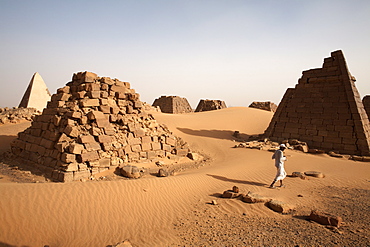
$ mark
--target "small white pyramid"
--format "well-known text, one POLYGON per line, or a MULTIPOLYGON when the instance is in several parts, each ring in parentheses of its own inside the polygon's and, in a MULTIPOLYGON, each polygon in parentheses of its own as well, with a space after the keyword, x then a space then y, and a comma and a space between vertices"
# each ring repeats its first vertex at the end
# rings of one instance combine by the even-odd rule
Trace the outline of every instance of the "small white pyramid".
POLYGON ((46 106, 48 101, 50 101, 51 97, 50 93, 45 83, 42 78, 38 72, 36 72, 33 76, 23 97, 19 105, 19 107, 30 108, 35 108, 40 111, 42 111, 46 106))

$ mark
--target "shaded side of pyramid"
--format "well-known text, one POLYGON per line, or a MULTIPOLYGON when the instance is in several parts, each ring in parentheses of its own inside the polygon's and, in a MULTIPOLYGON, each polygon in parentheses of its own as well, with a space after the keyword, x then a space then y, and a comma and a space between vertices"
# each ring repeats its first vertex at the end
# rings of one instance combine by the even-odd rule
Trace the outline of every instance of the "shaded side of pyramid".
POLYGON ((194 111, 192 109, 186 98, 184 98, 177 96, 161 96, 161 97, 157 99, 153 102, 153 106, 160 107, 161 111, 165 113, 179 114, 180 113, 189 113, 194 111))
POLYGON ((46 106, 51 97, 50 93, 47 87, 39 73, 36 72, 33 76, 25 92, 19 105, 19 107, 28 108, 35 108, 40 111, 42 111, 46 106))
POLYGON ((321 149, 327 151, 334 150, 345 154, 370 155, 370 130, 369 121, 359 94, 355 85, 356 79, 350 74, 344 57, 342 51, 338 51, 332 52, 330 57, 324 59, 323 67, 304 71, 294 89, 289 88, 286 92, 268 127, 265 132, 265 136, 275 141, 282 141, 288 139, 297 139, 307 142, 310 147, 321 149))
POLYGON ((159 158, 174 162, 180 159, 186 159, 189 152, 189 145, 180 138, 173 135, 164 125, 158 124, 152 115, 147 113, 143 109, 143 105, 134 89, 130 89, 130 83, 106 77, 99 77, 95 74, 90 72, 78 72, 65 87, 59 88, 53 96, 41 115, 36 117, 30 128, 18 134, 18 138, 11 144, 11 150, 15 157, 22 160, 27 165, 39 169, 49 178, 59 181, 71 181, 86 179, 95 174, 132 163, 139 162, 154 161, 159 158))

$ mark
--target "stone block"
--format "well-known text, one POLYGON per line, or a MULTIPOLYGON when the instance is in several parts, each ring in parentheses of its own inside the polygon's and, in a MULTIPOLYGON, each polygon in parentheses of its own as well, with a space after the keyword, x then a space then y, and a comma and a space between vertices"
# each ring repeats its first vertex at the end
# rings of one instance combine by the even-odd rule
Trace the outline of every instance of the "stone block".
POLYGON ((143 143, 141 144, 142 148, 142 151, 150 151, 152 148, 151 143, 143 143))
POLYGON ((86 150, 90 152, 91 151, 96 151, 101 149, 101 147, 99 143, 97 142, 88 142, 90 143, 85 143, 84 145, 86 150))
POLYGON ((272 200, 267 203, 268 207, 274 211, 277 212, 284 214, 292 213, 294 209, 294 206, 292 205, 290 205, 281 201, 273 200, 272 200))
POLYGON ((153 142, 151 143, 152 149, 152 150, 156 150, 155 151, 163 149, 162 148, 162 147, 161 143, 157 142, 153 142))
POLYGON ((100 159, 99 162, 99 166, 102 167, 110 167, 111 163, 111 159, 109 158, 102 158, 104 159, 100 159))
POLYGON ((87 92, 87 96, 90 98, 95 99, 99 99, 101 95, 101 91, 89 91, 91 92, 87 92))
POLYGON ((172 136, 167 136, 166 139, 166 144, 173 146, 177 145, 176 144, 176 139, 172 136))
POLYGON ((142 150, 141 145, 137 144, 135 145, 131 145, 131 148, 132 152, 141 152, 142 150))
POLYGON ((343 221, 341 217, 339 216, 335 216, 327 213, 314 210, 312 210, 310 216, 310 220, 311 220, 323 225, 329 225, 337 227, 340 227, 343 221))
POLYGON ((129 138, 128 140, 128 144, 131 145, 136 145, 141 144, 141 139, 139 138, 129 138))
POLYGON ((92 161, 98 160, 99 158, 99 156, 97 152, 95 151, 90 151, 92 152, 81 153, 83 154, 79 155, 80 159, 79 162, 82 163, 92 161))
POLYGON ((86 83, 85 86, 85 91, 87 91, 89 93, 93 91, 98 92, 100 92, 100 85, 95 83, 86 83))
POLYGON ((188 149, 176 149, 176 155, 185 157, 186 156, 188 155, 189 151, 188 149))
POLYGON ((81 75, 81 82, 93 82, 98 78, 97 74, 91 72, 85 71, 87 72, 83 72, 81 75))
POLYGON ((271 199, 260 195, 255 193, 250 192, 242 197, 242 201, 244 202, 251 203, 265 203, 271 201, 271 199))
POLYGON ((71 163, 67 164, 64 168, 64 171, 69 172, 78 171, 78 163, 74 162, 75 163, 71 163))
POLYGON ((150 136, 145 136, 141 137, 141 142, 144 143, 151 143, 152 141, 152 137, 150 136))
POLYGON ((224 198, 236 198, 240 196, 240 194, 238 193, 236 193, 232 191, 226 190, 228 191, 224 191, 221 197, 224 198))
POLYGON ((100 103, 99 99, 91 99, 83 98, 85 99, 81 99, 79 102, 81 107, 90 107, 99 106, 100 104, 100 103))
POLYGON ((61 155, 61 161, 65 162, 66 163, 71 163, 76 162, 76 156, 75 154, 63 153, 61 155))
POLYGON ((71 126, 67 125, 64 130, 64 133, 72 137, 78 137, 80 134, 80 132, 77 126, 71 126))
POLYGON ((73 143, 69 145, 68 148, 68 152, 72 154, 81 154, 84 149, 84 145, 76 143, 73 143))
POLYGON ((113 137, 108 135, 99 135, 98 137, 97 135, 98 142, 103 143, 111 143, 113 141, 113 137))
POLYGON ((96 142, 94 136, 90 135, 83 135, 79 137, 79 142, 83 144, 88 143, 96 142))

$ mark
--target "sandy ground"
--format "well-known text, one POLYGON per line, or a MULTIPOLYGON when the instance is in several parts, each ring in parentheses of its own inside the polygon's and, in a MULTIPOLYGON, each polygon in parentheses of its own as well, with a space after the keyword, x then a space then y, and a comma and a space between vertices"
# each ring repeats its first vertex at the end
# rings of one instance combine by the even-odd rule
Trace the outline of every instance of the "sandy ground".
MULTIPOLYGON (((13 170, 6 166, 0 172, 0 246, 109 246, 128 239, 133 246, 370 246, 368 216, 370 212, 370 164, 335 158, 325 155, 313 155, 291 150, 287 151, 286 169, 289 174, 295 171, 319 171, 325 174, 325 178, 313 178, 306 180, 289 177, 285 179, 286 188, 271 189, 267 188, 276 173, 271 157, 272 153, 260 150, 233 148, 236 143, 232 136, 233 131, 239 130, 244 136, 263 133, 273 113, 251 108, 237 107, 208 112, 175 115, 171 114, 154 113, 155 117, 159 122, 164 123, 176 134, 188 142, 194 150, 210 158, 208 162, 196 169, 190 169, 173 176, 161 178, 149 175, 136 180, 92 181, 87 182, 59 183, 46 182, 41 179, 23 171, 13 170), (243 194, 250 191, 295 205, 296 209, 295 214, 285 215, 274 212, 262 204, 249 204, 237 199, 224 199, 219 197, 223 191, 231 189, 235 184, 243 194), (345 224, 338 229, 329 229, 306 219, 312 209, 318 209, 343 217, 345 224), (218 205, 211 205, 212 200, 216 200, 218 205)), ((0 152, 6 150, 10 141, 18 131, 27 127, 26 122, 18 125, 0 126, 0 152)))

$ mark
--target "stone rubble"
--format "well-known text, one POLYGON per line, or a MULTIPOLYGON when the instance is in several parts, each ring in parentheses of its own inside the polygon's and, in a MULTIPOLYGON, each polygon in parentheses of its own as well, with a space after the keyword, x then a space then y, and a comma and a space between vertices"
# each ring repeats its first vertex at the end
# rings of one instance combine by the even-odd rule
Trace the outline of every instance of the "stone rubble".
POLYGON ((20 160, 26 165, 38 168, 47 177, 57 181, 66 182, 87 179, 94 174, 126 165, 130 163, 149 161, 154 161, 158 159, 170 159, 176 157, 188 159, 187 156, 190 150, 188 144, 180 138, 173 135, 166 126, 157 123, 153 116, 142 110, 143 104, 139 99, 139 94, 130 88, 130 83, 107 77, 98 77, 95 73, 87 72, 80 72, 73 75, 72 81, 63 87, 58 89, 56 94, 52 95, 51 99, 41 115, 35 117, 31 127, 18 134, 18 138, 11 144, 11 151, 15 158, 20 160))
POLYGON ((19 108, 13 107, 15 108, 10 109, 6 107, 4 108, 0 108, 0 126, 1 124, 14 123, 18 123, 23 120, 31 121, 35 118, 34 117, 41 114, 41 112, 34 108, 22 108, 24 107, 19 108))

